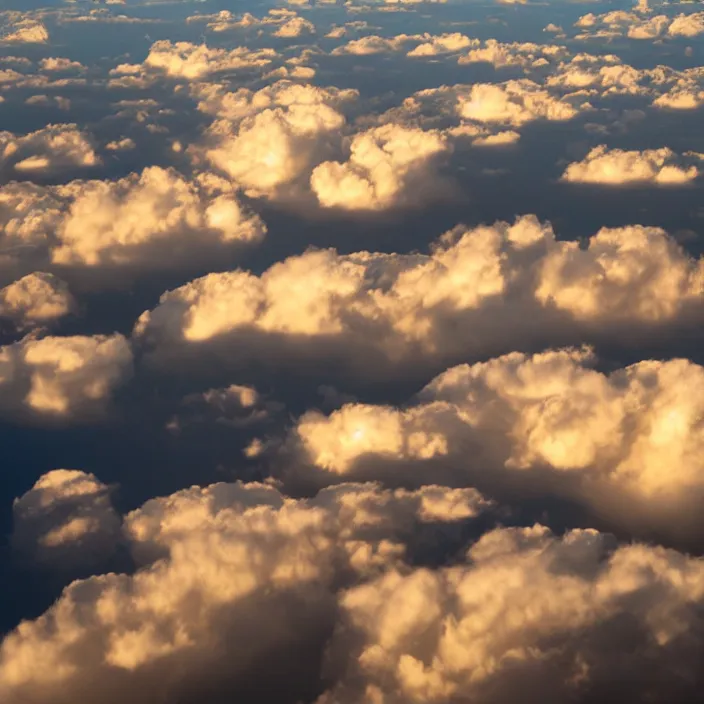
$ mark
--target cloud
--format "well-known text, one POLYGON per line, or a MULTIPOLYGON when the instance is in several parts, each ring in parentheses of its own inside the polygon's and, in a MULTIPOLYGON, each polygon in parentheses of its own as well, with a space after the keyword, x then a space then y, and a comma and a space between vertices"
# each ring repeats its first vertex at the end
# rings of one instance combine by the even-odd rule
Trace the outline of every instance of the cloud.
POLYGON ((0 166, 13 168, 16 172, 27 173, 55 171, 59 169, 93 167, 102 163, 94 149, 92 138, 74 124, 57 124, 47 126, 37 131, 21 136, 8 132, 0 132, 0 166))
POLYGON ((477 39, 471 39, 460 33, 446 33, 437 35, 426 33, 413 35, 401 34, 391 37, 384 37, 377 35, 369 35, 350 41, 343 45, 335 48, 332 52, 333 55, 355 55, 359 56, 406 51, 410 43, 416 43, 415 47, 407 51, 407 56, 412 57, 432 56, 456 52, 479 43, 477 39))
POLYGON ((182 399, 179 410, 166 425, 172 433, 177 433, 189 426, 205 423, 213 423, 227 427, 239 429, 259 425, 269 420, 284 408, 280 404, 269 400, 254 388, 249 386, 231 384, 225 387, 210 389, 202 393, 189 394, 182 399))
POLYGON ((561 121, 570 120, 578 114, 578 108, 563 100, 553 96, 533 81, 524 79, 508 81, 500 84, 474 84, 465 92, 458 92, 458 112, 461 117, 481 123, 497 123, 518 127, 535 120, 542 119, 552 121, 561 121))
MULTIPOLYGON (((394 486, 439 481, 457 486, 474 486, 496 499, 558 496, 576 502, 635 532, 656 528, 671 537, 692 539, 702 529, 697 506, 704 492, 700 460, 704 440, 699 419, 704 410, 697 389, 704 388, 704 369, 686 360, 644 361, 606 375, 594 370, 588 352, 568 348, 529 356, 516 352, 485 362, 450 368, 427 385, 408 408, 348 403, 328 416, 313 410, 302 415, 288 441, 291 452, 302 455, 291 467, 309 466, 317 472, 322 483, 342 479, 374 479, 394 486)), ((305 470, 290 469, 293 481, 298 470, 304 479, 305 470)))
POLYGON ((417 492, 384 491, 372 485, 350 485, 326 491, 309 500, 293 500, 264 484, 237 484, 194 487, 161 499, 154 499, 125 517, 125 534, 137 562, 145 565, 133 575, 108 574, 74 582, 41 618, 25 622, 6 638, 0 648, 0 694, 6 703, 63 704, 88 691, 95 703, 116 702, 129 692, 134 702, 145 703, 159 697, 193 702, 207 692, 251 700, 252 693, 267 692, 285 702, 309 696, 309 687, 318 687, 317 659, 335 620, 335 592, 342 584, 375 574, 413 554, 422 535, 430 547, 438 542, 437 525, 466 524, 488 507, 476 491, 426 487, 417 492), (45 666, 39 671, 32 665, 39 656, 45 666))
POLYGON ((280 26, 273 34, 273 36, 281 38, 297 38, 308 35, 315 34, 316 30, 313 23, 301 17, 297 16, 290 19, 280 26))
POLYGON ((48 325, 69 314, 76 311, 77 305, 68 288, 67 284, 51 274, 40 272, 36 272, 25 276, 0 290, 0 317, 10 320, 17 329, 26 329, 39 325, 48 325))
POLYGON ((311 187, 321 205, 346 210, 379 210, 399 205, 415 204, 438 195, 439 191, 432 193, 432 184, 438 177, 435 168, 438 160, 449 153, 451 148, 446 138, 439 132, 408 128, 400 125, 388 124, 356 135, 352 139, 350 146, 350 156, 347 162, 324 162, 314 169, 311 176, 311 187))
POLYGON ((108 410, 113 392, 132 374, 132 353, 128 342, 122 335, 109 335, 37 338, 27 337, 20 341, 0 348, 0 414, 14 422, 28 421, 37 422, 91 422, 97 420, 108 410))
POLYGON ((475 46, 466 54, 461 56, 458 60, 459 65, 486 62, 492 64, 496 69, 510 66, 520 66, 527 69, 540 67, 552 60, 565 54, 567 50, 562 46, 514 42, 508 43, 500 42, 494 39, 487 39, 482 48, 481 42, 477 41, 475 46))
POLYGON ((209 47, 204 44, 199 45, 188 42, 172 42, 168 40, 159 40, 152 45, 146 59, 142 64, 121 64, 110 72, 115 78, 124 77, 142 82, 161 76, 177 80, 202 80, 219 73, 230 71, 246 70, 267 67, 277 55, 273 49, 250 50, 245 47, 237 47, 231 50, 209 47))
POLYGON ((696 12, 688 14, 681 13, 673 18, 663 14, 649 17, 626 11, 616 10, 599 15, 590 13, 580 17, 574 26, 585 31, 575 37, 577 39, 624 36, 638 40, 648 40, 672 37, 694 37, 704 33, 704 12, 696 12))
POLYGON ((424 41, 413 49, 406 54, 411 57, 435 56, 459 51, 474 45, 479 40, 472 39, 460 33, 455 32, 438 35, 428 35, 424 37, 424 41))
POLYGON ((324 160, 328 146, 340 140, 339 134, 345 124, 345 117, 337 110, 341 104, 356 97, 356 92, 293 84, 289 81, 281 81, 255 93, 245 89, 232 93, 205 90, 199 108, 219 117, 206 132, 202 146, 194 151, 253 196, 278 197, 298 179, 307 181, 314 166, 324 160))
POLYGON ((164 294, 156 308, 141 315, 134 335, 162 368, 187 368, 201 354, 215 354, 221 364, 238 366, 255 359, 260 363, 299 366, 305 360, 344 360, 347 371, 363 378, 407 374, 409 364, 434 364, 512 351, 521 345, 537 347, 604 341, 631 347, 660 338, 666 328, 696 326, 701 317, 704 292, 701 262, 690 258, 662 229, 637 226, 599 230, 583 249, 577 242, 557 241, 551 227, 528 215, 514 222, 474 228, 459 227, 443 236, 429 254, 395 255, 362 252, 342 256, 333 250, 311 251, 278 263, 259 276, 244 271, 210 274, 164 294))
MULTIPOLYGON (((25 44, 46 44, 49 40, 49 34, 44 24, 39 21, 29 18, 24 18, 10 23, 10 28, 8 32, 0 36, 0 43, 25 44)), ((21 13, 16 14, 21 15, 21 13)))
POLYGON ((171 168, 149 167, 142 171, 114 181, 73 181, 65 185, 43 187, 22 183, 8 184, 0 195, 0 218, 4 217, 6 235, 21 243, 47 247, 52 265, 79 267, 115 267, 125 269, 166 269, 182 265, 196 257, 208 257, 224 246, 243 246, 258 242, 266 232, 261 220, 243 207, 230 183, 205 171, 189 180, 171 168))
POLYGON ((82 71, 86 68, 84 65, 77 61, 62 57, 49 57, 41 60, 40 65, 41 69, 45 71, 67 72, 74 71, 82 71))
POLYGON ((101 482, 92 474, 76 470, 57 469, 45 474, 22 496, 13 502, 13 532, 11 538, 12 547, 32 565, 64 571, 82 567, 88 564, 104 563, 113 553, 121 536, 121 519, 112 506, 110 498, 110 488, 101 482))
POLYGON ((660 548, 634 544, 613 549, 607 537, 592 530, 573 530, 558 538, 538 524, 532 528, 502 529, 485 534, 467 553, 466 559, 455 567, 432 571, 426 569, 391 571, 368 583, 353 587, 340 596, 342 615, 332 642, 332 673, 342 671, 341 680, 318 704, 344 704, 362 701, 385 703, 467 701, 496 704, 523 699, 536 702, 547 696, 554 702, 591 701, 618 684, 619 695, 633 701, 694 696, 699 678, 688 680, 685 673, 694 672, 703 645, 699 610, 704 592, 704 571, 701 561, 660 548))
POLYGON ((635 184, 644 184, 673 185, 689 183, 698 177, 699 171, 696 166, 684 166, 677 163, 679 158, 671 149, 665 148, 636 151, 628 151, 617 149, 608 149, 606 145, 601 145, 592 149, 582 161, 569 164, 562 176, 562 180, 579 183, 592 183, 608 185, 635 184))

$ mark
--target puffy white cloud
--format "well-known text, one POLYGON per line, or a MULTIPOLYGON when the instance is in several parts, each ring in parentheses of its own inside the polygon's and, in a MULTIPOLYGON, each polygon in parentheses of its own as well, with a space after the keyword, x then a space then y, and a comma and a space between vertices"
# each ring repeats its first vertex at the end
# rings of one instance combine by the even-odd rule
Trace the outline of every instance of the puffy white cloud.
POLYGON ((629 12, 620 10, 612 11, 599 15, 588 13, 577 20, 575 26, 585 31, 578 35, 576 39, 587 39, 593 37, 604 37, 627 36, 632 39, 642 40, 657 39, 668 37, 694 37, 704 33, 704 12, 682 13, 672 18, 664 14, 650 16, 641 8, 635 7, 636 12, 629 12))
POLYGON ((98 480, 94 475, 76 470, 57 469, 44 475, 22 496, 13 502, 13 532, 11 538, 12 546, 30 563, 63 571, 106 561, 113 553, 121 534, 121 519, 112 506, 110 498, 110 488, 98 480))
POLYGON ((421 202, 425 198, 433 198, 432 184, 438 178, 434 167, 440 157, 449 153, 450 145, 441 132, 409 128, 393 124, 388 124, 354 135, 350 145, 350 156, 347 162, 323 162, 312 171, 311 186, 321 206, 348 210, 378 210, 404 204, 421 202))
POLYGON ((6 235, 19 242, 48 247, 50 261, 55 265, 87 267, 131 267, 137 269, 160 269, 181 265, 196 256, 210 256, 213 247, 253 244, 264 236, 265 228, 261 220, 241 205, 231 184, 209 173, 202 173, 189 180, 171 168, 149 167, 142 172, 114 181, 74 181, 62 186, 41 187, 23 183, 9 184, 0 194, 0 218, 4 219, 6 235))
POLYGON ((555 121, 563 121, 571 119, 578 114, 579 108, 551 94, 533 81, 525 79, 508 81, 500 84, 474 84, 465 92, 458 93, 458 112, 461 117, 481 123, 496 123, 514 126, 521 126, 529 122, 539 119, 555 121))
POLYGON ((690 14, 680 14, 672 21, 668 28, 668 34, 672 36, 693 37, 704 34, 704 12, 697 12, 690 14))
POLYGON ((390 571, 370 583, 353 587, 341 595, 342 617, 332 643, 331 672, 342 676, 336 687, 318 700, 318 704, 365 702, 388 704, 466 701, 494 704, 520 699, 537 702, 546 697, 555 702, 588 701, 618 684, 619 695, 631 700, 667 701, 676 696, 692 697, 700 678, 687 679, 696 670, 703 643, 699 613, 704 595, 704 566, 700 560, 660 548, 634 544, 613 549, 607 537, 592 530, 574 530, 559 538, 538 524, 532 528, 502 529, 485 534, 468 552, 465 562, 443 570, 390 571))
POLYGON ((27 336, 19 342, 0 348, 0 414, 14 421, 28 420, 45 421, 94 421, 108 408, 113 391, 130 376, 132 368, 132 354, 129 343, 123 336, 117 334, 110 336, 45 337, 37 340, 27 336))
MULTIPOLYGON (((8 32, 0 36, 0 43, 33 44, 43 44, 49 42, 49 34, 46 28, 42 22, 28 17, 10 23, 10 27, 8 32)), ((21 13, 16 14, 21 15, 21 13)))
POLYGON ((45 71, 67 72, 68 71, 81 71, 85 69, 85 66, 79 62, 63 57, 49 57, 41 60, 40 64, 40 68, 45 71))
POLYGON ((372 485, 350 485, 322 492, 311 500, 292 500, 265 484, 217 484, 206 488, 194 487, 148 503, 125 518, 125 532, 137 561, 147 564, 133 575, 108 574, 74 582, 41 618, 23 623, 0 645, 0 694, 6 703, 62 704, 89 690, 93 702, 112 702, 129 690, 134 701, 147 703, 156 697, 195 696, 207 678, 209 692, 243 696, 253 684, 260 695, 273 681, 283 702, 301 689, 301 667, 315 683, 319 673, 315 662, 333 624, 335 593, 341 586, 400 563, 423 533, 431 545, 438 541, 423 525, 462 523, 478 515, 487 505, 476 491, 426 487, 416 492, 384 491, 372 485), (32 664, 39 656, 45 665, 39 672, 32 664))
POLYGON ((280 26, 272 35, 280 38, 298 38, 306 35, 310 35, 316 33, 315 25, 307 19, 297 16, 290 19, 280 26))
POLYGON ((355 97, 357 92, 293 84, 288 81, 281 81, 256 93, 245 89, 224 94, 216 89, 202 91, 200 109, 220 116, 206 132, 203 146, 197 150, 215 168, 226 174, 251 195, 276 197, 297 180, 303 178, 307 181, 314 166, 324 159, 327 143, 339 141, 339 134, 346 121, 338 108, 340 104, 355 97))
POLYGON ((580 502, 600 515, 633 530, 654 528, 677 538, 700 535, 701 523, 697 509, 704 491, 701 457, 704 441, 700 420, 704 410, 699 389, 704 389, 704 369, 686 360, 644 361, 606 375, 592 369, 588 352, 566 349, 529 356, 517 352, 485 362, 454 367, 439 376, 420 392, 417 402, 407 408, 349 403, 328 416, 314 410, 303 414, 288 441, 292 451, 299 452, 324 481, 330 478, 371 478, 395 485, 422 484, 429 480, 475 487, 495 497, 559 496, 580 502))
POLYGON ((25 276, 0 290, 0 318, 9 319, 16 326, 21 329, 27 328, 37 325, 47 325, 75 311, 76 303, 68 288, 67 284, 51 274, 41 272, 37 272, 25 276))
POLYGON ((211 14, 197 14, 186 19, 188 23, 205 22, 208 29, 214 32, 218 33, 241 29, 257 29, 269 26, 276 28, 272 35, 281 38, 293 38, 315 33, 316 29, 313 23, 298 15, 295 11, 285 8, 271 8, 267 14, 259 18, 249 12, 245 12, 239 17, 228 10, 224 10, 211 14))
POLYGON ((152 45, 147 57, 142 64, 122 64, 111 71, 112 76, 132 78, 139 81, 144 81, 150 77, 163 76, 179 80, 200 80, 221 72, 262 68, 268 66, 278 54, 272 49, 250 50, 245 47, 237 47, 231 50, 209 47, 204 44, 199 45, 188 42, 172 42, 168 40, 159 40, 152 45))
POLYGON ((55 124, 22 136, 7 132, 0 132, 0 165, 9 166, 20 172, 35 172, 52 171, 63 168, 90 167, 98 165, 101 161, 94 149, 91 137, 79 129, 76 124, 55 124))
POLYGON ((434 56, 449 53, 453 53, 470 47, 478 43, 478 40, 472 39, 461 33, 454 32, 440 35, 427 35, 421 43, 406 54, 413 57, 434 56))
POLYGON ((369 35, 351 41, 333 50, 333 55, 341 55, 345 54, 358 55, 370 55, 382 53, 388 53, 403 50, 405 45, 410 42, 416 41, 419 35, 410 35, 403 34, 388 38, 375 35, 369 35))
POLYGON ((592 149, 582 161, 569 164, 562 176, 563 181, 612 185, 648 183, 663 185, 686 184, 697 178, 700 172, 696 166, 680 165, 678 156, 669 148, 654 149, 639 151, 629 151, 617 149, 608 149, 606 145, 600 145, 592 149))
POLYGON ((342 256, 331 250, 311 251, 276 264, 259 276, 242 271, 207 275, 163 295, 157 308, 142 315, 134 331, 159 362, 178 366, 208 344, 225 364, 242 364, 248 359, 298 365, 302 359, 344 359, 349 370, 364 377, 406 373, 403 363, 472 358, 511 351, 518 345, 545 346, 609 340, 629 347, 645 339, 656 340, 668 325, 697 325, 703 311, 702 263, 692 259, 662 229, 637 226, 600 230, 583 249, 575 242, 557 241, 551 227, 528 215, 511 224, 502 223, 474 228, 459 227, 443 236, 428 255, 392 255, 362 252, 342 256))
POLYGON ((496 69, 508 66, 520 66, 526 68, 537 68, 543 66, 550 61, 565 54, 566 50, 562 46, 514 42, 508 43, 500 42, 494 39, 488 39, 482 47, 479 41, 469 52, 458 59, 458 64, 466 64, 487 62, 492 64, 496 69))

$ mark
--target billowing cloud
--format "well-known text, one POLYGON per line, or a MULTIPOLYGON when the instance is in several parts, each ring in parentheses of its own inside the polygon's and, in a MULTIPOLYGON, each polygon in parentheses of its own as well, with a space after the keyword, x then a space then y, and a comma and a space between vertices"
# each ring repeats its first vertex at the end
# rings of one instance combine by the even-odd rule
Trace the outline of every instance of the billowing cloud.
POLYGON ((446 138, 439 132, 408 128, 398 125, 388 124, 354 135, 350 145, 350 156, 347 162, 325 162, 315 168, 311 177, 311 187, 321 205, 346 210, 378 210, 411 202, 416 204, 437 195, 432 193, 432 183, 438 179, 435 168, 439 158, 449 153, 451 148, 446 138))
POLYGON ((694 672, 704 644, 699 612, 704 594, 704 567, 701 561, 676 552, 638 544, 613 549, 607 537, 591 530, 568 532, 560 539, 538 524, 531 528, 496 530, 485 535, 468 551, 465 562, 443 570, 390 571, 370 583, 353 587, 339 597, 343 614, 332 644, 331 671, 342 679, 318 704, 345 704, 362 701, 387 704, 470 701, 486 704, 500 704, 520 698, 535 702, 547 696, 554 702, 593 701, 618 682, 619 695, 631 700, 669 701, 674 696, 694 696, 700 677, 689 680, 687 673, 694 672))
POLYGON ((511 43, 500 42, 494 39, 487 39, 481 47, 482 42, 477 41, 468 53, 461 56, 458 60, 458 64, 489 63, 496 68, 519 66, 527 69, 532 68, 538 68, 546 65, 552 60, 565 54, 565 48, 557 45, 545 45, 533 43, 509 42, 511 43))
POLYGON ((606 339, 630 346, 632 339, 656 339, 668 325, 696 325, 702 314, 704 290, 701 262, 689 258, 677 243, 660 229, 637 226, 600 230, 583 249, 575 242, 557 241, 551 227, 528 215, 512 224, 502 223, 470 229, 459 227, 442 237, 430 255, 392 255, 364 252, 341 256, 333 250, 311 251, 276 264, 259 276, 242 271, 211 274, 164 294, 155 310, 144 313, 136 327, 137 338, 160 359, 177 365, 209 345, 225 364, 243 364, 249 358, 281 364, 315 358, 342 359, 361 376, 404 372, 403 363, 473 357, 511 351, 521 344, 549 346, 606 339))
POLYGON ((9 132, 0 132, 0 167, 12 167, 16 172, 26 173, 53 171, 64 168, 75 168, 92 167, 102 163, 94 149, 92 138, 74 124, 57 124, 48 126, 32 133, 20 136, 9 132))
POLYGON ((112 554, 121 536, 121 519, 112 506, 110 498, 110 488, 98 480, 94 475, 76 470, 57 469, 44 475, 22 496, 13 502, 13 530, 11 541, 13 548, 31 564, 63 571, 79 568, 85 565, 105 562, 112 554))
POLYGON ((256 243, 264 236, 265 228, 260 219, 244 208, 230 183, 209 173, 202 173, 189 180, 171 168, 149 167, 143 171, 115 181, 74 181, 62 186, 41 187, 23 183, 9 184, 0 195, 0 217, 4 218, 6 235, 19 243, 47 247, 53 265, 85 267, 117 267, 141 269, 169 268, 180 265, 196 256, 206 256, 209 248, 256 243))
POLYGON ((645 13, 630 12, 621 10, 615 10, 600 15, 589 13, 580 17, 574 25, 582 31, 576 38, 581 39, 604 37, 627 36, 632 39, 641 40, 650 40, 668 37, 694 37, 704 33, 704 12, 681 13, 673 18, 663 14, 659 15, 649 16, 645 13))
POLYGON ((19 329, 30 328, 34 326, 50 324, 75 311, 77 305, 66 283, 51 274, 40 272, 35 272, 21 278, 0 290, 0 317, 9 320, 19 329))
POLYGON ((307 19, 297 16, 288 20, 277 29, 272 35, 280 38, 297 38, 308 35, 314 34, 316 30, 314 24, 307 19))
POLYGON ((562 177, 563 181, 610 185, 633 184, 642 184, 673 185, 689 183, 698 177, 699 171, 696 166, 681 165, 678 156, 669 148, 652 149, 640 151, 629 151, 618 149, 608 149, 606 145, 601 145, 592 149, 582 161, 569 164, 562 177))
POLYGON ((142 64, 120 64, 110 73, 117 78, 121 77, 132 78, 137 81, 144 81, 154 77, 163 76, 178 80, 201 80, 213 75, 227 71, 247 70, 267 67, 277 55, 273 49, 250 50, 245 47, 237 47, 231 50, 209 47, 204 44, 199 45, 188 42, 172 42, 168 40, 160 40, 153 44, 147 57, 142 64))
MULTIPOLYGON (((49 40, 49 34, 44 24, 37 20, 30 18, 19 18, 14 22, 11 15, 9 31, 0 36, 0 43, 21 44, 46 44, 49 40)), ((16 13, 20 17, 21 13, 16 13)))
POLYGON ((251 195, 274 197, 302 176, 307 181, 314 166, 324 159, 328 145, 340 140, 339 134, 346 121, 338 108, 340 104, 355 97, 357 92, 326 89, 282 81, 255 93, 245 89, 232 93, 223 94, 217 91, 206 91, 202 94, 201 109, 221 116, 206 132, 203 147, 197 150, 214 167, 228 176, 251 195))
POLYGON ((202 696, 204 684, 210 693, 244 697, 253 690, 286 702, 312 695, 308 688, 318 686, 318 660, 335 618, 335 592, 344 584, 375 574, 412 556, 418 549, 438 543, 437 525, 465 524, 488 507, 476 491, 426 487, 416 492, 384 491, 372 485, 350 485, 322 492, 311 500, 292 500, 263 484, 217 484, 206 488, 194 487, 148 503, 125 517, 125 533, 137 562, 145 565, 133 575, 108 574, 72 583, 44 616, 24 623, 0 645, 0 695, 6 704, 65 704, 87 690, 96 704, 113 703, 128 690, 134 702, 146 703, 158 696, 193 701, 202 696), (45 666, 37 671, 33 664, 40 655, 45 666))
POLYGON ((437 481, 473 486, 493 496, 560 496, 583 503, 601 515, 634 529, 656 526, 663 532, 678 536, 679 531, 691 538, 694 523, 701 529, 696 507, 704 492, 700 458, 704 442, 700 419, 704 409, 697 389, 704 388, 704 369, 686 360, 645 361, 606 375, 592 369, 588 352, 561 349, 531 356, 514 353, 485 362, 451 368, 423 388, 415 404, 404 408, 349 403, 328 416, 312 410, 301 417, 289 441, 314 469, 331 477, 366 478, 404 485, 437 481))
POLYGON ((89 422, 100 419, 101 414, 108 410, 113 392, 130 376, 132 368, 132 354, 129 343, 122 335, 109 335, 37 338, 27 337, 19 342, 0 348, 0 414, 13 421, 62 422, 76 421, 89 422))
POLYGON ((538 119, 554 121, 563 121, 571 119, 578 114, 579 108, 549 93, 533 81, 524 79, 510 81, 500 84, 473 84, 467 92, 458 93, 458 112, 460 116, 480 123, 498 123, 517 127, 538 119))

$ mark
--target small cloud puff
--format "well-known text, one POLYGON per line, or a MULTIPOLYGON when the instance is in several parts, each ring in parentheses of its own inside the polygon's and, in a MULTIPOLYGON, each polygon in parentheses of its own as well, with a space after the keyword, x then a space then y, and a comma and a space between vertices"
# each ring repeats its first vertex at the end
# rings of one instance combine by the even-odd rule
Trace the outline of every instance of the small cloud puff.
POLYGON ((35 272, 23 277, 0 290, 0 317, 11 321, 18 330, 26 329, 39 325, 48 325, 69 314, 76 311, 77 305, 66 283, 51 274, 40 272, 35 272))
POLYGON ((636 151, 628 151, 617 149, 608 149, 606 145, 601 145, 592 149, 582 161, 569 164, 562 176, 562 180, 570 182, 602 184, 607 185, 638 184, 676 185, 689 183, 700 175, 697 166, 682 166, 676 162, 680 159, 671 149, 665 148, 636 151))
POLYGON ((133 359, 129 343, 122 335, 112 335, 31 338, 27 337, 20 341, 0 348, 0 414, 14 422, 92 422, 99 419, 109 408, 113 392, 131 376, 133 359))
POLYGON ((13 530, 11 541, 13 548, 31 565, 65 571, 105 562, 112 554, 121 536, 121 519, 112 506, 110 499, 110 488, 98 480, 94 475, 76 470, 58 469, 43 475, 31 489, 13 503, 13 530))
MULTIPOLYGON (((11 16, 10 28, 8 32, 0 36, 0 43, 23 44, 46 44, 49 40, 49 34, 44 24, 37 20, 30 18, 20 18, 13 22, 11 16)), ((21 13, 16 14, 21 16, 21 13)))
POLYGON ((22 173, 50 172, 58 169, 92 167, 102 163, 94 149, 91 137, 79 129, 76 124, 57 124, 47 126, 35 132, 22 136, 16 135, 10 132, 0 132, 0 167, 10 167, 22 173))
MULTIPOLYGON (((350 145, 350 156, 347 162, 324 162, 314 169, 311 176, 311 186, 321 206, 346 210, 379 210, 403 204, 418 204, 433 197, 433 183, 437 181, 436 165, 439 159, 451 151, 450 145, 441 132, 409 128, 400 125, 388 124, 354 135, 350 145)), ((439 189, 435 189, 435 197, 439 196, 439 189)))

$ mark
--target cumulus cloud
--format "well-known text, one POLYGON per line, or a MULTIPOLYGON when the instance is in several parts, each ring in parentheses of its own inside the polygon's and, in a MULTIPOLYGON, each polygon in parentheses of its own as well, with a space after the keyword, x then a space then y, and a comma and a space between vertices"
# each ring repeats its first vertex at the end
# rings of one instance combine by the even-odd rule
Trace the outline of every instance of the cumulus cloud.
POLYGON ((84 267, 116 267, 140 269, 165 269, 181 265, 194 257, 212 256, 213 248, 256 243, 264 236, 265 228, 261 220, 240 203, 230 183, 205 171, 188 180, 173 169, 149 167, 143 171, 115 181, 74 181, 65 185, 42 187, 24 183, 8 184, 0 195, 0 218, 4 219, 6 235, 20 243, 46 247, 53 265, 84 267))
POLYGON ((328 144, 339 141, 339 134, 345 123, 345 118, 338 109, 341 104, 356 97, 356 92, 294 84, 289 81, 282 81, 255 93, 244 88, 234 93, 223 94, 216 89, 203 91, 200 109, 220 116, 206 132, 203 146, 196 150, 214 167, 231 178, 251 195, 275 197, 301 177, 307 180, 316 163, 323 161, 328 144))
POLYGON ((350 156, 347 162, 325 162, 314 168, 311 178, 311 187, 321 205, 346 210, 378 210, 402 204, 417 203, 433 197, 432 184, 438 180, 435 167, 439 158, 449 153, 450 146, 446 138, 439 132, 408 128, 398 125, 389 124, 355 135, 350 143, 350 156))
POLYGON ((13 548, 21 554, 23 558, 33 565, 65 571, 96 563, 103 563, 111 556, 121 536, 121 519, 112 506, 110 498, 110 488, 101 482, 92 474, 76 470, 57 469, 44 475, 22 496, 13 502, 13 532, 11 538, 13 548))
POLYGON ((122 335, 110 335, 35 338, 27 337, 20 341, 0 348, 0 413, 7 419, 17 422, 27 420, 41 422, 94 421, 108 410, 113 392, 130 376, 132 368, 132 354, 129 343, 122 335))
POLYGON ((28 173, 54 171, 59 169, 92 167, 102 163, 94 149, 92 138, 74 124, 55 124, 22 136, 7 132, 0 132, 0 167, 11 168, 20 173, 28 173))
POLYGON ((629 151, 617 149, 610 149, 604 144, 592 149, 582 161, 569 164, 562 176, 562 180, 579 183, 591 183, 608 185, 637 184, 677 185, 689 183, 699 176, 698 167, 681 165, 679 157, 669 148, 654 149, 639 151, 629 151))
POLYGON ((551 94, 533 81, 524 79, 508 81, 500 84, 473 84, 467 92, 461 92, 458 96, 458 111, 460 116, 480 123, 499 123, 518 127, 535 120, 542 119, 553 121, 565 121, 573 118, 579 113, 579 108, 551 94))
POLYGON ((322 492, 311 500, 292 500, 263 484, 217 484, 206 488, 195 487, 149 502, 125 518, 125 534, 137 562, 145 565, 133 575, 108 574, 74 582, 41 618, 23 623, 0 645, 0 694, 6 703, 64 704, 88 690, 94 702, 116 702, 128 691, 135 702, 150 702, 157 696, 192 701, 201 698, 204 684, 210 693, 250 699, 252 690, 287 702, 310 697, 309 687, 317 687, 319 657, 334 620, 335 591, 343 584, 374 575, 417 551, 421 539, 429 545, 437 544, 436 526, 467 523, 488 507, 477 491, 426 487, 416 492, 384 491, 372 485, 350 485, 322 492), (40 653, 44 666, 38 672, 33 664, 40 653))
POLYGON ((410 57, 432 56, 457 52, 472 46, 478 45, 479 41, 457 32, 436 35, 428 33, 410 35, 401 34, 390 37, 384 37, 377 35, 368 35, 352 40, 341 46, 334 48, 332 55, 342 55, 346 54, 361 56, 404 51, 410 57), (411 49, 407 49, 410 44, 417 45, 411 49))
POLYGON ((151 78, 162 76, 178 80, 201 80, 221 72, 262 68, 268 66, 278 54, 272 49, 250 50, 245 47, 237 47, 231 50, 209 47, 204 44, 199 45, 188 42, 172 42, 168 40, 159 40, 152 45, 146 59, 140 64, 121 64, 110 72, 117 80, 121 78, 141 82, 147 81, 151 78))
POLYGON ((0 317, 11 321, 16 328, 23 329, 29 328, 39 325, 48 325, 69 314, 76 310, 77 305, 66 283, 51 274, 40 272, 36 272, 23 277, 0 290, 0 317))
POLYGON ((243 271, 211 274, 164 294, 156 308, 143 314, 134 330, 139 340, 162 364, 185 365, 187 359, 210 350, 225 364, 241 365, 252 359, 279 364, 299 364, 303 359, 345 360, 348 370, 364 377, 406 373, 405 363, 427 363, 507 352, 522 344, 548 346, 606 339, 626 346, 658 338, 668 326, 697 325, 702 312, 702 264, 690 258, 662 229, 637 226, 600 230, 583 249, 575 242, 557 241, 551 227, 528 215, 514 222, 472 228, 459 227, 442 237, 429 255, 392 255, 364 252, 340 256, 333 250, 311 251, 276 264, 259 276, 243 271))
POLYGON ((656 527, 666 535, 692 538, 701 528, 696 507, 704 491, 700 458, 704 439, 700 421, 702 410, 698 388, 704 388, 704 369, 686 360, 644 361, 606 375, 593 369, 588 351, 568 349, 528 356, 517 352, 475 365, 462 365, 445 371, 420 392, 417 403, 406 408, 349 403, 328 416, 312 410, 301 417, 289 441, 312 467, 329 478, 372 478, 395 485, 422 484, 429 480, 476 487, 494 497, 558 496, 579 502, 611 520, 634 530, 656 527))
POLYGON ((632 12, 617 10, 598 15, 593 13, 589 13, 580 17, 574 25, 582 31, 576 38, 581 39, 627 36, 632 39, 641 40, 650 40, 671 37, 694 37, 704 33, 704 12, 682 13, 672 18, 664 14, 649 16, 640 9, 636 8, 637 12, 632 12))
POLYGON ((253 387, 235 384, 231 384, 225 387, 210 389, 202 393, 189 394, 182 399, 179 410, 169 422, 167 426, 170 431, 176 433, 188 426, 205 423, 213 423, 237 429, 255 426, 267 421, 282 409, 281 404, 271 401, 261 394, 253 387))
POLYGON ((12 22, 13 16, 10 17, 10 26, 8 31, 0 36, 0 43, 23 44, 46 44, 49 40, 49 34, 44 24, 37 20, 30 18, 21 18, 21 13, 17 13, 18 19, 12 22))
POLYGON ((696 671, 703 644, 699 611, 704 592, 704 569, 701 561, 672 551, 635 544, 613 549, 607 537, 591 530, 570 531, 560 539, 538 524, 531 528, 497 530, 484 535, 468 552, 465 562, 443 570, 390 571, 370 583, 353 587, 339 597, 343 614, 333 641, 333 672, 342 672, 340 683, 317 702, 324 704, 366 701, 379 703, 468 701, 497 704, 521 698, 536 702, 547 696, 554 702, 585 701, 599 698, 617 682, 619 694, 632 701, 649 700, 663 702, 678 696, 694 696, 699 678, 688 680, 688 673, 696 671))
POLYGON ((314 34, 316 30, 314 24, 307 19, 297 16, 288 20, 277 29, 272 35, 280 38, 297 38, 308 35, 314 34))
POLYGON ((494 39, 489 39, 482 43, 477 40, 469 52, 458 59, 458 64, 491 63, 496 69, 511 66, 519 66, 527 69, 541 67, 566 53, 565 48, 557 45, 546 45, 533 43, 509 42, 511 43, 500 42, 494 39))

